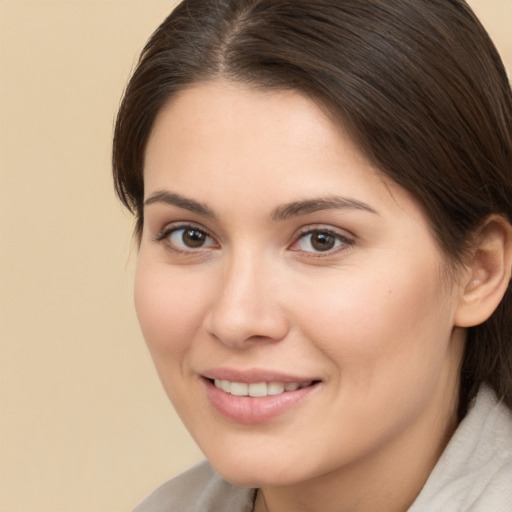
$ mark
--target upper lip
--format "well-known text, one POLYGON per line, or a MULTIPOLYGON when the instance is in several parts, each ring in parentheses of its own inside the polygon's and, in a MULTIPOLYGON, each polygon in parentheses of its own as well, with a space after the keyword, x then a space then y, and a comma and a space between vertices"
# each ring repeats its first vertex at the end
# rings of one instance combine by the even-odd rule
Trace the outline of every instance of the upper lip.
POLYGON ((256 368, 244 370, 229 368, 215 368, 206 370, 201 372, 201 376, 207 379, 214 380, 226 380, 232 382, 248 383, 246 384, 265 382, 300 383, 321 380, 313 377, 304 377, 267 369, 260 369, 256 368))

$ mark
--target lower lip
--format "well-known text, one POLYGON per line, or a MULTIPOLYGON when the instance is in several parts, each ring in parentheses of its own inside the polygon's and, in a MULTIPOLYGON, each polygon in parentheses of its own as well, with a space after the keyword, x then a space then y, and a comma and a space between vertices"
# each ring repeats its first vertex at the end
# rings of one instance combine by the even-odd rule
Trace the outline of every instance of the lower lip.
POLYGON ((269 421, 283 414, 295 406, 299 404, 317 388, 319 384, 314 384, 310 386, 293 391, 286 391, 278 395, 274 395, 262 397, 236 396, 225 392, 218 388, 209 379, 201 379, 205 385, 207 395, 212 405, 221 415, 230 420, 238 423, 247 424, 255 424, 269 421))

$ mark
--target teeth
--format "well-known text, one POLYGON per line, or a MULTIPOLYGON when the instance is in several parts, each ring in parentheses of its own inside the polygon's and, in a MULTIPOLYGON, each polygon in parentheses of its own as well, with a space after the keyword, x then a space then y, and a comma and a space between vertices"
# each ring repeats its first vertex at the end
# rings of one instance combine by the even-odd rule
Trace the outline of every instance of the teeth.
POLYGON ((246 384, 248 383, 234 382, 225 380, 215 379, 214 382, 215 386, 227 393, 237 396, 242 396, 261 397, 278 395, 287 391, 294 391, 311 385, 313 381, 309 381, 301 383, 265 382, 246 384))
POLYGON ((242 383, 232 382, 230 388, 230 393, 237 396, 247 396, 249 392, 249 385, 245 383, 242 383))
POLYGON ((267 384, 265 383, 252 383, 248 385, 248 392, 249 396, 256 397, 262 397, 267 396, 267 384))
POLYGON ((267 394, 270 395, 277 395, 282 393, 285 391, 286 387, 283 383, 277 382, 272 382, 267 384, 267 394))

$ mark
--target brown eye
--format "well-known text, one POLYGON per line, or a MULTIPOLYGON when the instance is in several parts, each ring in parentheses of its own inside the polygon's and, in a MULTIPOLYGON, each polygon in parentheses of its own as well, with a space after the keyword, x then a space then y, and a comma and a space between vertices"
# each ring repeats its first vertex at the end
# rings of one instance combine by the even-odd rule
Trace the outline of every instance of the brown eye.
POLYGON ((310 235, 310 241, 311 245, 315 250, 320 251, 327 251, 333 249, 336 243, 336 239, 335 236, 329 233, 325 232, 315 232, 310 235))
POLYGON ((174 228, 166 232, 161 238, 161 240, 166 240, 169 246, 179 251, 187 251, 207 248, 216 247, 216 244, 212 237, 202 230, 193 226, 184 226, 174 228))
POLYGON ((319 229, 314 229, 309 231, 302 233, 298 239, 293 245, 291 249, 295 251, 300 251, 306 253, 320 253, 337 252, 338 249, 344 249, 352 246, 354 242, 353 240, 334 231, 319 229))
POLYGON ((190 248, 198 248, 203 246, 208 236, 203 232, 197 229, 186 229, 182 231, 182 240, 183 244, 190 248))

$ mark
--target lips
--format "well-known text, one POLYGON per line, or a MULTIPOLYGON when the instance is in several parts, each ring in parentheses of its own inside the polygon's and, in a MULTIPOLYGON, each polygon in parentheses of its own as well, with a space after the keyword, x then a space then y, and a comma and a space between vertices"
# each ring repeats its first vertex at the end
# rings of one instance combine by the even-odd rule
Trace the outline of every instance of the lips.
POLYGON ((208 399, 214 410, 228 420, 244 424, 253 424, 265 422, 275 419, 300 405, 311 393, 319 387, 320 380, 262 371, 253 371, 243 372, 222 369, 210 371, 203 373, 202 378, 208 399))

